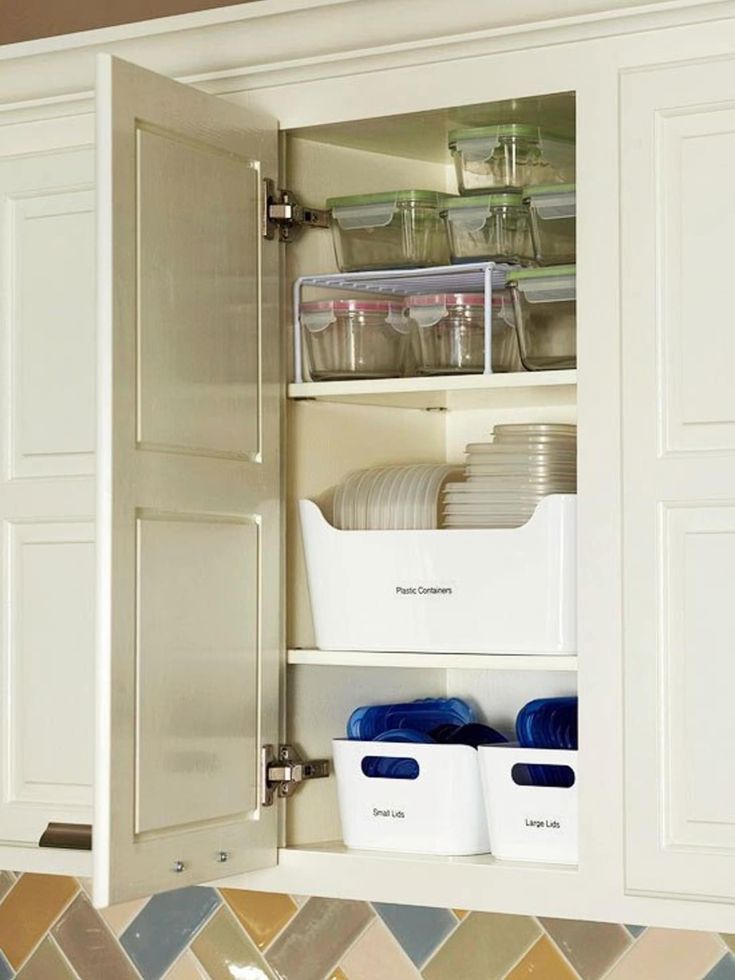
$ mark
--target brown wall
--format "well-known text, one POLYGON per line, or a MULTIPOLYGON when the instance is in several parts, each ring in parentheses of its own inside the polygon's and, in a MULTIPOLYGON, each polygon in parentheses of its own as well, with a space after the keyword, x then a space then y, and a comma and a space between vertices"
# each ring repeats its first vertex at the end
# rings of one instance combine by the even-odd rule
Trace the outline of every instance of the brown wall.
POLYGON ((0 44, 81 31, 107 26, 127 23, 229 5, 225 0, 0 0, 0 44))

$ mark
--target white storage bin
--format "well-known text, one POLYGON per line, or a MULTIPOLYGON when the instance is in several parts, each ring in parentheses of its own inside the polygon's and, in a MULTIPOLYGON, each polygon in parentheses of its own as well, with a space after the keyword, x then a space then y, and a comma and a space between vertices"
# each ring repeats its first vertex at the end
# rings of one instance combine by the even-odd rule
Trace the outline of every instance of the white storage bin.
POLYGON ((346 846, 361 849, 410 852, 453 856, 488 852, 487 823, 484 810, 477 749, 462 745, 371 742, 336 739, 332 742, 343 838, 346 846), (363 762, 372 757, 415 760, 419 770, 415 778, 391 778, 365 775, 370 766, 363 762))
POLYGON ((577 751, 520 748, 506 745, 489 745, 478 748, 491 852, 498 859, 573 864, 578 863, 578 828, 577 751), (576 777, 571 787, 519 785, 514 778, 514 768, 516 766, 547 765, 570 767, 576 777))
POLYGON ((326 650, 422 651, 429 652, 569 654, 576 651, 576 495, 566 494, 544 497, 527 525, 511 529, 340 531, 330 525, 315 502, 300 500, 300 513, 317 647, 326 650))

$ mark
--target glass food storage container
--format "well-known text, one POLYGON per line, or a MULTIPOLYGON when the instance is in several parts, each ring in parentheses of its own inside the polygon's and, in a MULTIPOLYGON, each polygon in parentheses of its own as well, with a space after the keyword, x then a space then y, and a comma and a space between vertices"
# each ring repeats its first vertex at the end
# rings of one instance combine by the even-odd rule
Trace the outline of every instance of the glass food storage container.
POLYGON ((529 370, 571 369, 576 367, 576 267, 572 265, 547 268, 526 269, 510 272, 509 277, 509 286, 513 300, 515 318, 521 359, 525 368, 529 370))
MULTIPOLYGON (((415 295, 407 298, 407 309, 411 320, 415 325, 418 373, 427 375, 477 373, 483 372, 485 364, 484 351, 485 324, 484 313, 484 293, 449 293, 447 294, 415 295)), ((521 370, 511 297, 506 289, 492 292, 491 362, 494 373, 521 370)))
POLYGON ((449 147, 454 160, 460 194, 481 192, 501 188, 515 188, 520 191, 526 185, 548 183, 563 183, 573 181, 575 174, 575 145, 574 140, 549 133, 534 125, 511 123, 470 129, 456 130, 449 134, 449 147))
POLYGON ((403 373, 409 330, 401 303, 344 299, 309 302, 301 304, 300 315, 309 373, 311 380, 368 379, 395 377, 403 373))
POLYGON ((477 195, 461 198, 450 198, 444 203, 441 213, 447 224, 452 261, 457 263, 483 260, 526 264, 534 260, 528 207, 524 204, 520 192, 486 195, 477 195))
POLYGON ((531 228, 535 258, 542 265, 553 265, 574 263, 576 259, 576 192, 574 184, 547 184, 524 188, 523 199, 529 205, 531 228))
POLYGON ((449 249, 446 228, 440 214, 439 205, 446 195, 427 190, 404 190, 328 199, 327 204, 332 216, 331 224, 337 264, 341 272, 381 269, 406 268, 449 264, 449 249))

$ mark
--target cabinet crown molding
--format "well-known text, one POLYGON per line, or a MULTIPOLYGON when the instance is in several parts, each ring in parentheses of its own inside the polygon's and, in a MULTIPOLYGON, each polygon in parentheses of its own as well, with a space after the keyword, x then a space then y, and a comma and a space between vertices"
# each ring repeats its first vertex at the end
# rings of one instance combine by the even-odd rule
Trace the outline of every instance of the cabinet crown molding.
POLYGON ((357 72, 485 54, 627 33, 652 28, 710 21, 735 16, 735 0, 546 0, 530 0, 522 5, 478 4, 476 0, 457 0, 449 6, 444 0, 255 0, 233 6, 8 45, 0 48, 0 120, 8 124, 41 115, 66 115, 90 111, 96 53, 109 53, 219 95, 357 72))

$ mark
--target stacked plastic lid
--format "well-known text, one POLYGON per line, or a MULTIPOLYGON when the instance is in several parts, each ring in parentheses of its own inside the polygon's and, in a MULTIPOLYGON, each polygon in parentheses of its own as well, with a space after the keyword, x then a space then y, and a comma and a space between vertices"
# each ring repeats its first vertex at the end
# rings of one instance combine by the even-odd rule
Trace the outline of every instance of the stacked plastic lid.
POLYGON ((463 471, 452 464, 420 464, 378 467, 353 472, 336 488, 333 499, 333 525, 344 530, 403 529, 436 529, 439 525, 439 513, 442 488, 447 481, 460 479, 463 471))
MULTIPOLYGON (((507 741, 504 735, 477 721, 473 709, 461 698, 424 698, 410 702, 362 706, 352 712, 347 725, 347 737, 352 740, 402 743, 467 745, 476 748, 480 745, 507 741)), ((363 771, 366 776, 399 779, 416 779, 419 770, 418 763, 408 755, 402 756, 396 749, 396 756, 367 756, 363 761, 363 771)))
POLYGON ((494 429, 492 442, 469 444, 466 448, 465 482, 448 481, 444 487, 442 503, 442 526, 446 528, 510 528, 520 526, 528 521, 542 498, 551 494, 576 493, 576 426, 567 424, 529 423, 496 425, 494 429))
MULTIPOLYGON (((529 748, 574 750, 578 749, 578 697, 543 698, 534 700, 526 704, 519 713, 516 720, 516 736, 520 746, 529 748)), ((571 785, 572 771, 566 767, 538 765, 528 765, 528 782, 533 785, 565 787, 571 785)))

